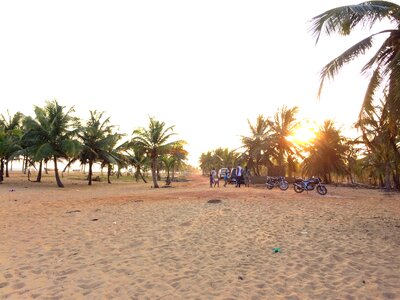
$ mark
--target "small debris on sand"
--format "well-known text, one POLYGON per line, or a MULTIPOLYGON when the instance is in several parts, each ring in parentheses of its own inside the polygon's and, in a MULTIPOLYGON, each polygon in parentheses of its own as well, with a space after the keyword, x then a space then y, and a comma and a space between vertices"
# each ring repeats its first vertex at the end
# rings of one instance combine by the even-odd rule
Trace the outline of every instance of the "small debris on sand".
POLYGON ((223 200, 215 199, 210 199, 212 200, 208 200, 207 203, 215 204, 223 202, 221 201, 223 200))

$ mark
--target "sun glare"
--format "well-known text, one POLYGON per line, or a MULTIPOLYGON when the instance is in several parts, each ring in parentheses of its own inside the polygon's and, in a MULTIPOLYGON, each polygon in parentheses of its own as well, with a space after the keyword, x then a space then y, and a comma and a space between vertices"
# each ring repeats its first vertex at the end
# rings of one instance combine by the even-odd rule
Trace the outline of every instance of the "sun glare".
POLYGON ((300 145, 308 144, 309 143, 314 139, 315 139, 317 130, 316 126, 312 124, 309 122, 303 122, 305 123, 301 123, 301 124, 292 135, 288 137, 289 140, 296 143, 300 145))

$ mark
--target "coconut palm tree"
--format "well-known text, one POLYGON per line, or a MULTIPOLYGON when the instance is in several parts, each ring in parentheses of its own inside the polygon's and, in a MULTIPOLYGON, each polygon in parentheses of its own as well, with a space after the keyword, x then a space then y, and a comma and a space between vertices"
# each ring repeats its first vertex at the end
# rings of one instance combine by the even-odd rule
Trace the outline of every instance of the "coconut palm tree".
POLYGON ((92 168, 94 163, 98 161, 108 161, 116 163, 115 159, 109 152, 109 145, 114 139, 112 132, 114 126, 110 125, 110 118, 103 119, 104 112, 90 111, 90 115, 89 119, 84 127, 82 127, 78 135, 82 141, 82 149, 79 156, 82 164, 88 164, 89 168, 88 173, 88 185, 92 185, 92 175, 93 173, 92 168))
POLYGON ((117 146, 119 142, 124 135, 125 134, 114 133, 110 135, 110 137, 109 142, 106 148, 106 152, 107 151, 109 155, 105 156, 102 157, 101 162, 101 167, 107 166, 107 181, 110 185, 111 183, 110 177, 113 168, 116 164, 117 165, 119 169, 124 163, 125 158, 123 154, 122 153, 123 148, 121 146, 117 146))
POLYGON ((374 33, 352 46, 340 55, 331 61, 322 69, 321 74, 320 93, 326 79, 329 78, 333 79, 345 64, 366 53, 373 45, 373 38, 383 34, 386 38, 379 49, 362 69, 363 74, 372 71, 368 87, 364 99, 363 108, 370 108, 376 92, 383 90, 387 91, 388 95, 388 102, 390 107, 398 111, 400 104, 399 100, 400 96, 400 5, 386 1, 367 1, 359 4, 344 6, 331 9, 317 16, 312 19, 312 31, 318 41, 322 33, 329 35, 336 33, 344 36, 350 35, 357 25, 362 25, 362 27, 371 29, 377 21, 388 20, 394 27, 374 33))
POLYGON ((146 156, 145 150, 141 148, 137 144, 130 142, 128 142, 124 144, 124 153, 128 162, 128 164, 132 165, 135 169, 134 177, 135 177, 137 183, 139 181, 139 177, 141 177, 144 183, 148 183, 147 182, 142 172, 142 170, 143 170, 147 169, 150 165, 151 163, 149 157, 146 156))
POLYGON ((339 72, 343 66, 358 57, 365 54, 374 44, 374 38, 378 36, 383 36, 384 40, 376 52, 361 70, 364 76, 369 74, 369 81, 359 116, 360 126, 363 126, 363 118, 369 118, 369 112, 374 110, 374 102, 380 100, 382 94, 385 95, 389 115, 390 125, 388 139, 395 155, 395 160, 400 163, 400 153, 396 142, 399 135, 400 107, 400 7, 398 4, 386 1, 367 1, 359 4, 344 6, 331 9, 317 16, 312 19, 312 31, 318 41, 322 33, 329 35, 336 33, 346 36, 351 34, 358 25, 371 30, 377 22, 387 20, 390 25, 388 29, 374 32, 345 51, 326 65, 321 72, 320 94, 323 86, 326 79, 333 79, 339 72))
POLYGON ((218 148, 213 151, 215 159, 214 166, 219 168, 223 167, 227 167, 231 168, 235 166, 239 160, 240 154, 235 151, 236 150, 231 150, 228 148, 218 148))
POLYGON ((166 185, 170 185, 171 184, 170 171, 173 169, 176 162, 176 158, 169 154, 167 155, 162 155, 160 159, 167 172, 166 185))
POLYGON ((171 180, 173 181, 175 177, 175 171, 179 171, 181 168, 185 166, 185 162, 187 159, 189 152, 183 148, 186 144, 186 142, 185 141, 181 141, 176 143, 171 147, 170 154, 175 159, 175 163, 173 164, 172 171, 172 176, 171 180))
POLYGON ((210 151, 209 151, 205 153, 202 153, 199 159, 199 165, 202 171, 202 175, 206 175, 209 170, 211 170, 215 162, 214 156, 212 152, 210 151))
POLYGON ((71 116, 75 109, 71 108, 67 109, 63 106, 59 105, 57 100, 47 101, 45 106, 42 108, 38 106, 34 106, 35 118, 27 117, 25 121, 25 125, 28 130, 25 134, 25 139, 30 141, 31 145, 35 145, 34 150, 35 161, 48 160, 53 160, 54 166, 55 177, 58 187, 65 187, 61 181, 58 170, 58 163, 59 159, 67 159, 75 156, 79 153, 80 147, 80 143, 75 138, 80 126, 78 118, 71 116))
POLYGON ((382 170, 381 174, 384 179, 385 189, 388 190, 391 188, 391 181, 390 176, 393 172, 395 187, 398 188, 399 182, 399 164, 397 158, 398 151, 394 149, 391 141, 392 129, 392 121, 390 112, 387 106, 388 102, 381 101, 380 105, 378 105, 366 112, 364 118, 357 122, 356 126, 361 129, 363 141, 368 149, 367 153, 370 159, 366 161, 376 166, 381 166, 376 170, 382 170))
POLYGON ((299 123, 296 119, 296 115, 298 112, 298 107, 288 108, 284 106, 276 112, 272 120, 266 121, 271 129, 268 138, 268 144, 274 148, 276 152, 276 156, 275 158, 278 165, 279 170, 284 174, 285 167, 285 163, 287 164, 289 158, 299 154, 299 150, 296 144, 289 139, 288 139, 299 125, 299 123))
POLYGON ((8 110, 7 112, 7 117, 2 114, 0 117, 0 127, 2 131, 3 131, 5 135, 4 144, 3 144, 6 148, 3 153, 2 159, 3 173, 5 168, 5 173, 6 177, 9 177, 9 168, 8 166, 10 161, 15 157, 14 153, 20 149, 21 149, 20 140, 22 133, 22 122, 24 115, 20 112, 18 112, 13 115, 12 116, 8 110))
POLYGON ((271 133, 270 121, 266 118, 261 115, 260 114, 257 118, 255 125, 252 125, 248 119, 248 124, 251 132, 251 136, 247 137, 242 135, 242 146, 245 150, 245 154, 248 167, 252 169, 253 174, 260 176, 261 171, 260 167, 264 165, 271 167, 272 163, 268 157, 275 156, 276 158, 276 149, 272 145, 269 136, 271 133))
POLYGON ((333 173, 342 175, 349 174, 346 163, 347 159, 347 152, 348 148, 346 144, 346 139, 340 134, 340 130, 335 128, 333 121, 327 119, 317 132, 316 137, 313 141, 314 142, 304 149, 309 153, 303 162, 303 173, 312 176, 322 176, 325 182, 330 183, 331 181, 331 174, 333 173))
POLYGON ((148 128, 139 128, 133 131, 134 138, 133 136, 132 142, 138 147, 144 150, 146 154, 151 160, 151 169, 153 181, 153 188, 159 188, 157 181, 157 176, 158 160, 160 156, 168 152, 173 145, 177 141, 171 142, 167 142, 176 134, 172 132, 174 127, 175 126, 166 127, 166 124, 155 119, 150 117, 149 120, 149 124, 148 128))

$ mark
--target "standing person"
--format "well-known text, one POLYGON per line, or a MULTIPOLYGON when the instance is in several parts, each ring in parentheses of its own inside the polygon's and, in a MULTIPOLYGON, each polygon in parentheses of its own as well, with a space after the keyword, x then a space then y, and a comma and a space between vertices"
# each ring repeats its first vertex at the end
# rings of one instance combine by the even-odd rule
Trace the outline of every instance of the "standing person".
POLYGON ((224 175, 224 186, 225 188, 228 183, 229 175, 229 169, 227 169, 224 175))
POLYGON ((239 187, 239 189, 241 184, 243 172, 242 168, 239 163, 236 169, 236 187, 239 187))
POLYGON ((212 187, 214 183, 214 178, 215 178, 217 174, 215 168, 211 168, 213 169, 210 171, 210 187, 212 187))

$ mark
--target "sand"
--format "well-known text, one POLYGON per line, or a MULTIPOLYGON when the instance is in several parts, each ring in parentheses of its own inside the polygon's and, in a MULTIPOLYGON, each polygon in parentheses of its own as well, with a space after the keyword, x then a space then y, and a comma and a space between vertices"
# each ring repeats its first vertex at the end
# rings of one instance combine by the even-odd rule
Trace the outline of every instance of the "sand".
POLYGON ((251 299, 400 299, 400 194, 375 190, 328 187, 328 195, 320 196, 314 191, 297 195, 291 187, 284 192, 278 189, 266 190, 261 186, 239 189, 232 186, 210 189, 207 177, 193 176, 188 183, 173 183, 174 189, 152 189, 149 184, 120 182, 111 184, 95 182, 91 188, 84 181, 64 179, 65 189, 55 188, 54 179, 46 177, 43 183, 31 183, 14 175, 0 186, 0 299, 251 299), (213 199, 220 199, 221 203, 207 203, 213 199))

